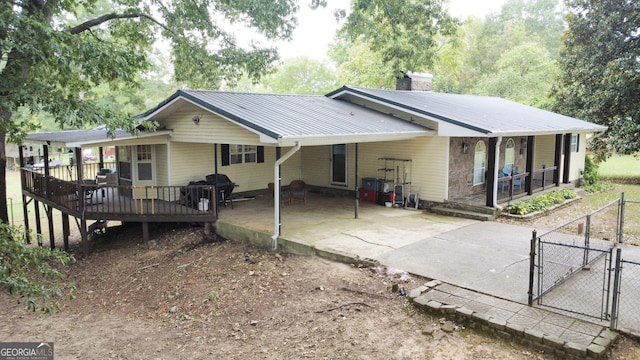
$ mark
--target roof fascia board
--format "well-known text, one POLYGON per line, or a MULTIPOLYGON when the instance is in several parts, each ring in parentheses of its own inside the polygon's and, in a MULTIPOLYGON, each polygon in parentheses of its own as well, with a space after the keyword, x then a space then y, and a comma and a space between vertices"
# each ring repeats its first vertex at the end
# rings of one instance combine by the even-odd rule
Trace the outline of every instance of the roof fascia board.
POLYGON ((409 106, 380 97, 347 87, 343 87, 343 88, 326 95, 334 99, 346 94, 348 94, 383 105, 418 116, 427 117, 428 119, 440 122, 441 121, 464 128, 480 133, 485 134, 491 133, 491 130, 484 129, 466 124, 466 123, 455 120, 436 114, 409 106))
POLYGON ((146 133, 138 136, 132 135, 115 139, 104 139, 87 141, 71 142, 66 143, 63 147, 87 147, 108 146, 132 144, 163 144, 168 142, 172 131, 170 130, 166 130, 160 132, 146 133))
POLYGON ((339 144, 356 143, 379 142, 409 140, 421 137, 436 136, 435 132, 424 131, 426 132, 392 133, 394 134, 370 134, 327 136, 287 137, 284 138, 276 145, 281 146, 292 146, 297 142, 305 146, 313 146, 339 144))

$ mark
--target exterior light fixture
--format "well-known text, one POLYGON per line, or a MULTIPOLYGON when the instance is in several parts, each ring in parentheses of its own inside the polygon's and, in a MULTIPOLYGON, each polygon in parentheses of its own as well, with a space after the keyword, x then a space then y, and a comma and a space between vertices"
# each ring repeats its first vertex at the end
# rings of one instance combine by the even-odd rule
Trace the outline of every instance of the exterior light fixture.
POLYGON ((198 125, 200 121, 200 116, 198 115, 194 115, 192 119, 193 123, 196 125, 198 125))
POLYGON ((462 152, 463 154, 467 154, 468 152, 468 144, 465 142, 463 142, 461 146, 462 148, 462 152))

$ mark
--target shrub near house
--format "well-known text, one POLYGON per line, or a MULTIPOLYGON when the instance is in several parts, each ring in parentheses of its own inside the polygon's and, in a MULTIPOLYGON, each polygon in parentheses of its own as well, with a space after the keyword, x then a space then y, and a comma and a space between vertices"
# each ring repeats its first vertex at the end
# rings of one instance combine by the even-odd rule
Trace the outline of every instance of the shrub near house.
POLYGON ((505 211, 510 214, 521 215, 525 215, 537 212, 542 212, 548 210, 555 205, 561 204, 570 199, 578 197, 575 191, 567 189, 559 189, 546 194, 535 196, 528 200, 520 201, 518 203, 510 205, 505 208, 505 211))

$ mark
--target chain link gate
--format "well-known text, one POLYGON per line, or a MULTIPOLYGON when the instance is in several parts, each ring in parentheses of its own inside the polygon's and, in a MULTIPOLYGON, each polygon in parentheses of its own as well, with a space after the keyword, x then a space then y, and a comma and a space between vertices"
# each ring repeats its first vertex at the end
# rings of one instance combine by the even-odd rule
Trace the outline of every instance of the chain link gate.
POLYGON ((613 246, 620 238, 621 199, 617 199, 589 214, 564 224, 539 236, 535 232, 531 240, 529 306, 535 304, 571 313, 601 320, 608 320, 610 316, 612 252, 613 246))
POLYGON ((626 200, 623 193, 620 198, 587 215, 569 222, 539 236, 534 232, 531 240, 530 259, 529 305, 535 304, 594 319, 610 320, 610 328, 640 335, 640 249, 630 245, 640 245, 640 223, 630 214, 636 214, 640 201, 626 200), (620 244, 615 253, 613 247, 620 244))
POLYGON ((640 335, 640 312, 639 308, 640 302, 640 262, 625 260, 622 255, 622 249, 618 247, 616 254, 613 295, 610 328, 616 330, 622 330, 636 335, 640 335))

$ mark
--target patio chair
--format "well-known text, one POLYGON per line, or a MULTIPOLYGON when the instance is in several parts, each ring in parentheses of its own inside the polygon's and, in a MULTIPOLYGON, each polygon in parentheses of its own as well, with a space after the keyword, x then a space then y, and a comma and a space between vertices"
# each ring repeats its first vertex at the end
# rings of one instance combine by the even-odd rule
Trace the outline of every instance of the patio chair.
POLYGON ((306 183, 301 180, 294 180, 289 184, 290 200, 291 204, 296 199, 302 200, 305 205, 307 202, 307 194, 306 183))
MULTIPOLYGON (((280 192, 280 202, 282 206, 286 203, 287 203, 291 204, 292 200, 291 199, 289 190, 285 188, 281 187, 280 192)), ((275 194, 275 186, 273 182, 269 182, 271 183, 268 183, 268 188, 270 192, 272 197, 272 201, 274 200, 275 194)))
MULTIPOLYGON (((519 172, 515 168, 506 166, 502 168, 502 173, 506 176, 514 176, 519 174, 519 172)), ((522 189, 522 178, 513 178, 512 180, 514 188, 517 187, 520 192, 522 189)), ((502 184, 507 184, 507 182, 502 182, 502 184)), ((501 190, 504 191, 504 189, 501 190)))

